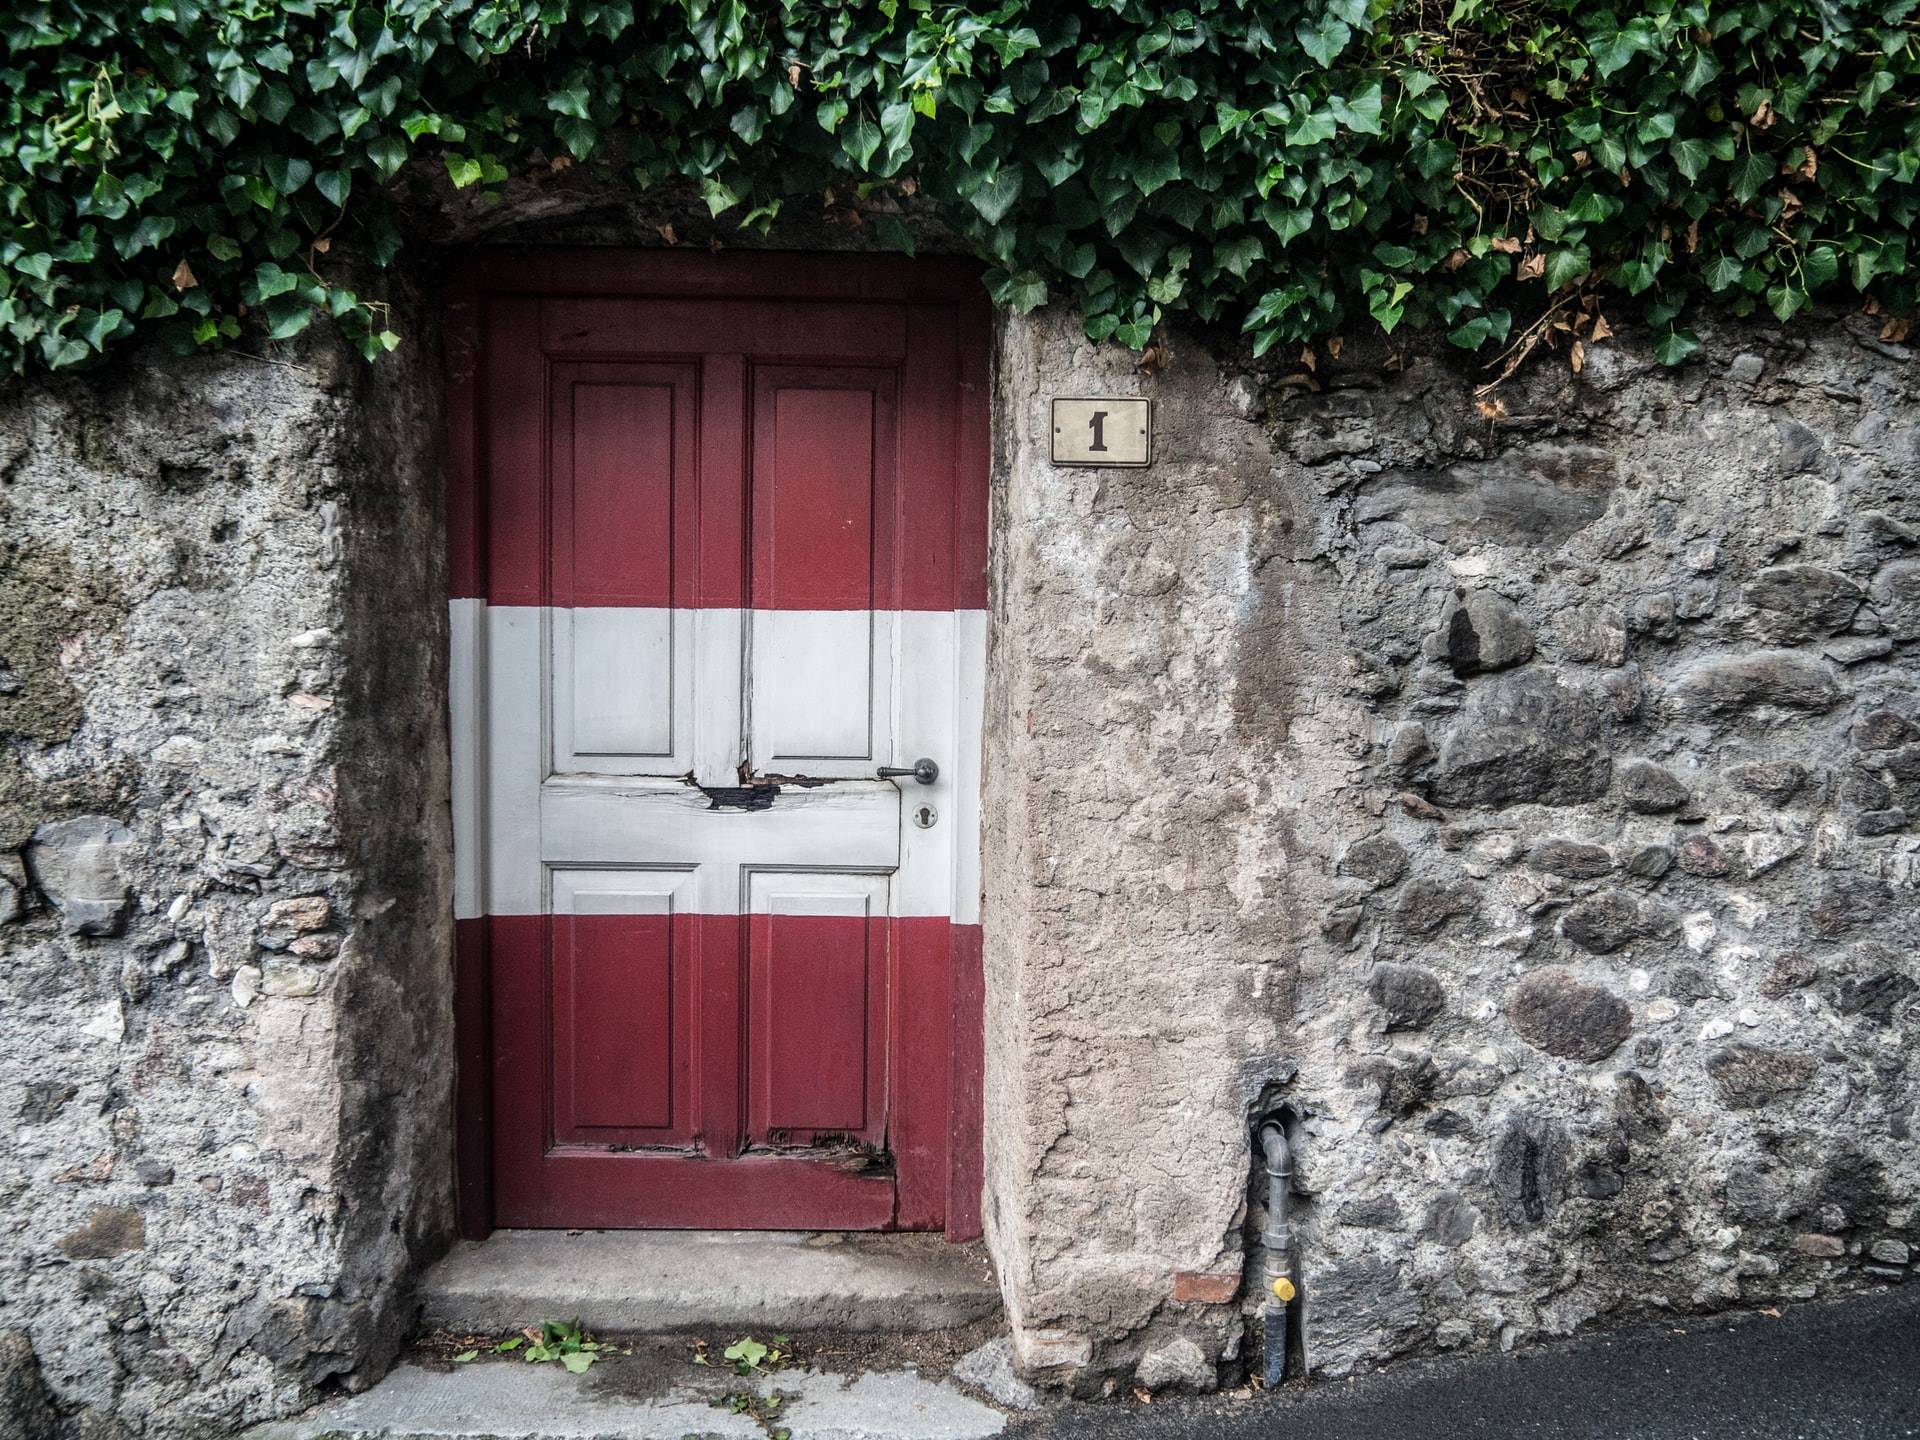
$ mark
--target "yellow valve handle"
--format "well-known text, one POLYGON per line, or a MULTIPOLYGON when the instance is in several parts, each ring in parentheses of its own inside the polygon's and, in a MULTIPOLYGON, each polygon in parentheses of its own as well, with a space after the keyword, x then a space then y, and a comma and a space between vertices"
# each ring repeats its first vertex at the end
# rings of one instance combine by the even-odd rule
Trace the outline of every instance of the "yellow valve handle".
POLYGON ((1295 1298, 1297 1291, 1292 1281, 1285 1277, 1279 1277, 1272 1282, 1272 1292, 1283 1303, 1290 1302, 1295 1298))

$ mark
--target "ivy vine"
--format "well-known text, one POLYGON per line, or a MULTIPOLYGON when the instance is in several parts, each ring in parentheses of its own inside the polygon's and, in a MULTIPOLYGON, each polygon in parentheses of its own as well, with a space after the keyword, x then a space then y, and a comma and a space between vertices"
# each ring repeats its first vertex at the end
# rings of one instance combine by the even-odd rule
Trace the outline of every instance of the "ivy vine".
POLYGON ((1256 354, 1370 324, 1436 326, 1467 350, 1511 346, 1550 317, 1594 339, 1602 301, 1651 325, 1660 359, 1677 363, 1697 346, 1684 317, 1697 302, 1788 319, 1828 292, 1885 315, 1888 338, 1902 338, 1920 275, 1912 244, 1920 195, 1920 0, 1033 0, 15 0, 0 24, 0 364, 12 372, 79 365, 143 331, 187 349, 234 342, 251 326, 282 340, 329 316, 371 357, 400 343, 381 308, 352 287, 349 254, 391 264, 404 241, 394 182, 405 166, 440 167, 454 187, 497 187, 518 173, 576 165, 639 189, 690 182, 721 222, 765 231, 796 198, 829 192, 884 245, 912 249, 901 202, 931 203, 985 260, 993 298, 1023 311, 1058 296, 1077 304, 1090 337, 1142 348, 1168 313, 1243 326, 1256 354))

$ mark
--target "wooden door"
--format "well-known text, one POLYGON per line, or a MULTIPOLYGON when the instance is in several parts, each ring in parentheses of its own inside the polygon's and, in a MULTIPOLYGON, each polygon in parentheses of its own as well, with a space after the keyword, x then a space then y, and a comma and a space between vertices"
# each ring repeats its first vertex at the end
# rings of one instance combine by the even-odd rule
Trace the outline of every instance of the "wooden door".
POLYGON ((984 658, 983 391, 965 275, 829 261, 559 255, 480 267, 454 308, 453 705, 461 1008, 463 1224, 470 1234, 492 1225, 978 1229, 978 729, 984 658), (925 755, 941 766, 934 784, 877 774, 925 755))

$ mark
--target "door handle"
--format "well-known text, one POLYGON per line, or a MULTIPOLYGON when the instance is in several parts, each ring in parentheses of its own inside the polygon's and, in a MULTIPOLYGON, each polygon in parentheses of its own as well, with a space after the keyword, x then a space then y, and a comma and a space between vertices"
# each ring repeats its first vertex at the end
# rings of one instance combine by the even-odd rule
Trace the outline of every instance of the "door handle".
POLYGON ((909 777, 923 785, 932 785, 937 781, 939 774, 939 767, 936 762, 929 758, 923 757, 915 760, 911 766, 905 767, 882 766, 877 769, 878 778, 892 779, 909 777))

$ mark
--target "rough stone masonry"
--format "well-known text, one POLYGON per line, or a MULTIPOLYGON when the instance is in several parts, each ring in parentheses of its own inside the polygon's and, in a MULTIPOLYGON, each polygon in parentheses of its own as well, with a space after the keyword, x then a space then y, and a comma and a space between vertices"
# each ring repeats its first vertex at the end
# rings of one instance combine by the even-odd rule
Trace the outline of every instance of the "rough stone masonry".
MULTIPOLYGON (((1007 318, 999 334, 986 856, 988 1235, 1027 1373, 1071 1385, 1213 1386, 1246 1363, 1259 1216, 1249 1126, 1276 1103, 1297 1116, 1303 1343, 1314 1373, 1333 1376, 1416 1350, 1522 1344, 1602 1320, 1768 1303, 1906 1275, 1915 1228, 1914 892, 1920 796, 1920 398, 1909 353, 1847 323, 1711 331, 1703 361, 1663 372, 1631 342, 1596 350, 1579 377, 1540 363, 1479 404, 1464 363, 1425 342, 1322 358, 1317 390, 1259 383, 1179 334, 1158 374, 1083 341, 1070 315, 1007 318), (1162 456, 1146 471, 1054 469, 1045 458, 1049 395, 1152 395, 1162 456)), ((0 395, 0 1435, 209 1437, 377 1378, 412 1322, 409 1287, 450 1231, 451 979, 438 348, 416 318, 418 341, 374 373, 318 340, 276 360, 148 356, 0 395)))
POLYGON ((1307 1362, 1333 1377, 1411 1351, 1520 1344, 1603 1320, 1775 1302, 1905 1277, 1916 1241, 1916 879, 1920 865, 1920 398, 1911 354, 1858 319, 1796 330, 1716 328, 1701 363, 1663 371, 1632 343, 1596 349, 1578 376, 1558 357, 1479 398, 1480 374, 1430 344, 1322 355, 1310 386, 1263 388, 1176 335, 1163 373, 1083 342, 1068 315, 1046 314, 1002 328, 986 850, 988 1228, 1026 1366, 1087 1387, 1129 1369, 1140 1383, 1208 1387, 1246 1356, 1254 1286, 1241 1284, 1258 1225, 1249 1128, 1266 1104, 1298 1116, 1298 1260, 1307 1362), (1045 460, 1048 395, 1150 394, 1161 455, 1147 470, 1056 469, 1045 460))
POLYGON ((0 396, 0 1225, 0 1436, 62 1437, 210 1436, 307 1402, 324 1385, 373 1379, 413 1324, 406 1289, 450 1225, 450 918, 436 385, 395 365, 372 384, 357 359, 315 344, 296 363, 146 355, 96 376, 16 386, 0 396))

